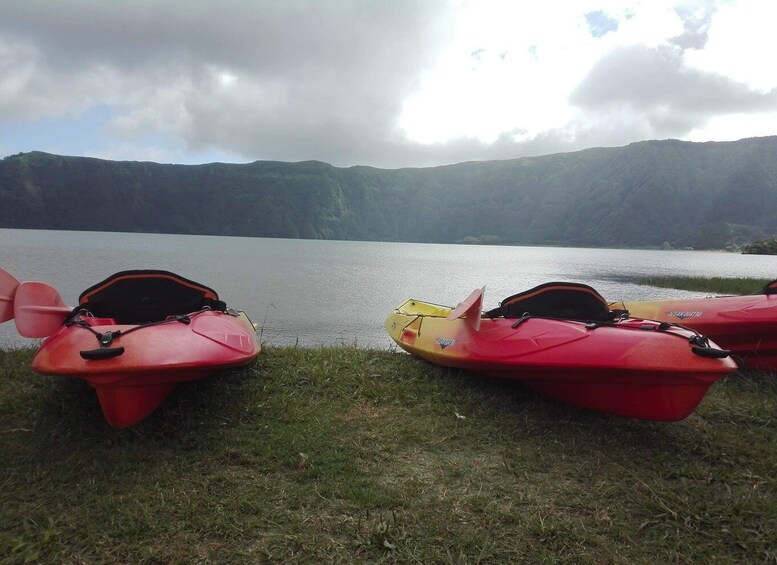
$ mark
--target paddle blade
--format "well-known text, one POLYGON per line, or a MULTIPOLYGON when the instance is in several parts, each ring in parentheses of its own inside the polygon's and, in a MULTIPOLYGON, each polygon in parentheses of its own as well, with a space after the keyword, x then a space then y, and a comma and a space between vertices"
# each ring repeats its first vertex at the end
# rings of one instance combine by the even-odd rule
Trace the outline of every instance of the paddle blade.
POLYGON ((14 299, 14 316, 18 333, 24 337, 35 338, 47 337, 56 331, 61 326, 72 309, 64 303, 57 290, 46 284, 38 282, 21 282, 17 288, 14 299))
POLYGON ((13 319, 14 315, 14 299, 16 290, 19 285, 19 281, 3 269, 0 268, 0 323, 13 319))
POLYGON ((460 318, 465 318, 466 323, 476 331, 480 328, 481 314, 483 298, 484 288, 476 289, 447 316, 447 319, 451 321, 460 318))

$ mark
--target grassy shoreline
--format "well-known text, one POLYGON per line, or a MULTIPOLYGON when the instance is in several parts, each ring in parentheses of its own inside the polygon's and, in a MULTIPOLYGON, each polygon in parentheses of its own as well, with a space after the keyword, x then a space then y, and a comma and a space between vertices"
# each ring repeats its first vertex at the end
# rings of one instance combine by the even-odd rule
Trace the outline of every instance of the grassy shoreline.
POLYGON ((742 277, 737 278, 719 277, 698 277, 676 276, 666 276, 664 277, 652 277, 628 279, 643 285, 700 292, 707 292, 720 294, 739 295, 753 294, 759 291, 773 279, 748 278, 742 277))
POLYGON ((525 560, 538 563, 770 562, 777 559, 777 418, 777 377, 741 372, 715 385, 698 410, 683 422, 669 424, 635 421, 581 410, 548 400, 517 385, 435 367, 405 354, 349 348, 300 349, 268 347, 253 365, 179 388, 155 414, 132 428, 114 431, 104 423, 93 392, 81 382, 35 375, 27 369, 32 350, 0 351, 0 560, 5 563, 120 562, 393 562, 494 563, 525 560))

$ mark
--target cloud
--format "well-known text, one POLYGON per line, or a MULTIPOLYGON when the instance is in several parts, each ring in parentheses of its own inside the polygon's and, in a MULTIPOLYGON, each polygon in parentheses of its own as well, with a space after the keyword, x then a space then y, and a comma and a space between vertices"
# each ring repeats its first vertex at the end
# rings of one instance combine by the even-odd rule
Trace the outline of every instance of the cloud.
POLYGON ((597 112, 629 110, 633 114, 643 114, 650 126, 650 131, 656 136, 683 135, 701 125, 713 115, 747 111, 777 110, 777 92, 760 93, 745 85, 723 76, 704 72, 685 66, 682 50, 668 46, 652 49, 642 46, 615 49, 600 60, 569 98, 574 104, 597 112))
POLYGON ((33 1, 6 5, 0 25, 0 66, 4 71, 0 90, 6 103, 0 106, 0 119, 25 116, 31 119, 81 113, 93 103, 115 106, 117 117, 107 125, 110 132, 131 142, 155 132, 181 140, 196 152, 212 147, 249 158, 304 159, 330 157, 339 164, 350 160, 348 153, 390 135, 403 100, 416 86, 417 76, 434 61, 435 46, 444 43, 447 7, 440 2, 400 0, 385 3, 296 1, 284 2, 221 2, 218 7, 200 2, 153 2, 115 3, 71 1, 54 9, 49 2, 33 1))
POLYGON ((298 0, 249 2, 226 0, 216 5, 191 0, 116 2, 73 0, 64 3, 30 0, 5 3, 0 21, 0 146, 11 152, 41 148, 22 145, 23 140, 40 139, 43 127, 82 120, 81 129, 68 133, 57 128, 55 146, 64 152, 104 157, 189 162, 209 158, 234 161, 319 159, 341 166, 359 164, 388 167, 433 165, 468 160, 506 158, 580 149, 593 145, 619 145, 646 138, 710 135, 710 140, 737 132, 764 131, 763 124, 774 123, 777 68, 769 60, 777 42, 769 27, 775 9, 758 1, 656 0, 588 0, 527 3, 508 0, 394 0, 386 2, 298 0), (35 136, 16 135, 25 124, 38 128, 35 136), (760 115, 759 127, 751 120, 731 118, 760 115))
POLYGON ((703 49, 708 39, 708 33, 711 20, 716 13, 719 7, 714 3, 701 2, 695 5, 681 5, 676 8, 676 12, 683 22, 683 32, 668 41, 682 49, 703 49))
POLYGON ((687 51, 686 58, 689 65, 703 72, 720 74, 764 92, 777 88, 777 67, 772 60, 777 48, 777 36, 773 31, 773 23, 777 17, 777 3, 758 0, 742 0, 738 2, 725 4, 710 17, 707 31, 708 39, 702 48, 687 51))
POLYGON ((652 16, 628 16, 621 20, 616 34, 606 34, 603 38, 611 40, 611 45, 597 56, 585 75, 570 92, 568 99, 575 108, 574 117, 561 130, 542 136, 548 139, 559 138, 558 134, 566 131, 581 146, 624 144, 634 140, 673 137, 695 141, 728 140, 777 134, 777 73, 769 61, 777 40, 767 30, 777 7, 762 2, 745 0, 727 2, 691 0, 662 6, 656 2, 652 16), (634 25, 643 31, 626 33, 628 25, 634 25), (652 38, 644 34, 653 31, 652 38))

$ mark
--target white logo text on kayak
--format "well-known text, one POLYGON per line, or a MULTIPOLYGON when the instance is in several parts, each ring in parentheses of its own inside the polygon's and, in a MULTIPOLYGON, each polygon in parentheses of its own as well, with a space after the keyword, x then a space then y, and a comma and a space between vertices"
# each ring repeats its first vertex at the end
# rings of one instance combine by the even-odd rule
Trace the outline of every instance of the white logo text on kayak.
POLYGON ((678 318, 683 320, 688 318, 699 317, 704 313, 700 311, 681 312, 677 311, 671 311, 667 313, 669 316, 678 318))

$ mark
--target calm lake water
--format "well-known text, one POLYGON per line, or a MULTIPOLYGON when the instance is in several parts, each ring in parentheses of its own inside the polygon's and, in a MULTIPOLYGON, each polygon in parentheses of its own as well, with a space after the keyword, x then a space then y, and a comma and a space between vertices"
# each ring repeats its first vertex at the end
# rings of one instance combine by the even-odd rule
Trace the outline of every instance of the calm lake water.
MULTIPOLYGON (((229 305, 243 309, 261 328, 261 339, 266 344, 313 346, 345 343, 384 349, 391 344, 383 328, 383 320, 392 308, 409 297, 454 306, 475 288, 486 285, 484 308, 496 307, 502 298, 541 283, 560 280, 582 282, 593 286, 608 300, 705 296, 703 294, 637 285, 628 278, 656 275, 681 275, 777 278, 777 257, 714 252, 486 246, 275 239, 203 236, 0 229, 0 266, 20 280, 38 280, 55 286, 69 305, 76 305, 80 292, 117 271, 132 269, 166 269, 214 288, 229 305)), ((16 335, 13 321, 0 325, 0 348, 33 343, 16 335)))

